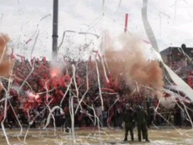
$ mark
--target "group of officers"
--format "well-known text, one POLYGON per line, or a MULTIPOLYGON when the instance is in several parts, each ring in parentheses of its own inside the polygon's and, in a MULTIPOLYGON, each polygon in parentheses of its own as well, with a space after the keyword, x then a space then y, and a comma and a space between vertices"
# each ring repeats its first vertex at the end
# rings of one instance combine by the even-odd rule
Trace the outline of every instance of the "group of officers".
POLYGON ((126 104, 125 111, 123 115, 123 119, 125 131, 125 136, 124 141, 128 141, 128 132, 130 132, 131 140, 132 141, 134 141, 134 135, 133 131, 135 127, 136 126, 137 126, 138 138, 138 139, 141 143, 142 139, 142 136, 145 141, 149 142, 148 135, 147 124, 148 120, 148 116, 145 110, 142 106, 138 105, 135 110, 134 112, 133 108, 128 104, 126 104))

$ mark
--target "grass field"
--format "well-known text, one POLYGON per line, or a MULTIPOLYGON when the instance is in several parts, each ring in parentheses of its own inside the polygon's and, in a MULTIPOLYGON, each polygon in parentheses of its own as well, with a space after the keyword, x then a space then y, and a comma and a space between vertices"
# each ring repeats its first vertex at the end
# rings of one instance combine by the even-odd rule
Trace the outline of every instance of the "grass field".
MULTIPOLYGON (((118 144, 116 145, 124 144, 145 145, 193 145, 193 130, 191 129, 150 129, 149 132, 149 138, 151 142, 150 143, 144 142, 146 141, 138 142, 137 139, 137 133, 135 130, 135 140, 134 142, 128 141, 130 142, 123 142, 124 135, 124 131, 120 129, 103 129, 99 130, 95 129, 76 129, 75 132, 75 140, 72 139, 72 135, 63 131, 61 130, 63 129, 57 129, 57 131, 52 130, 54 129, 40 130, 29 130, 25 139, 25 135, 27 130, 24 130, 22 134, 18 137, 16 136, 20 133, 18 129, 15 129, 11 130, 6 130, 11 145, 72 145, 70 144, 79 145, 96 145, 100 144, 105 145, 118 144)), ((0 145, 7 145, 7 143, 2 131, 1 130, 0 145)))

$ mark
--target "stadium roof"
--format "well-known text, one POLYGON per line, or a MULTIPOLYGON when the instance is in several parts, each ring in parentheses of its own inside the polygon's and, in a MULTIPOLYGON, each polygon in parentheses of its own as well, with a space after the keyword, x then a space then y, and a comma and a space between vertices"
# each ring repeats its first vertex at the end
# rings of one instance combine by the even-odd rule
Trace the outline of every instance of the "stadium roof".
POLYGON ((188 55, 193 54, 193 47, 187 47, 185 46, 184 48, 183 44, 181 47, 169 47, 164 50, 160 52, 162 56, 166 56, 170 54, 187 53, 186 54, 188 55))

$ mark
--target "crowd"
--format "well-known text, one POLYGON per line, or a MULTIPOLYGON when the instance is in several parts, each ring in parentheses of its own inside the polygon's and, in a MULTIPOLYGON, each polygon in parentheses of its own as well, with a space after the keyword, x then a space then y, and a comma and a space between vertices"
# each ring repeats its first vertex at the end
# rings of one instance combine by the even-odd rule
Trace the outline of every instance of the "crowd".
POLYGON ((171 52, 166 56, 168 57, 168 61, 167 62, 171 69, 186 82, 189 86, 193 88, 193 60, 192 62, 193 57, 192 48, 173 48, 172 50, 172 47, 169 51, 171 52))
MULTIPOLYGON (((91 127, 99 125, 102 127, 118 127, 122 128, 123 116, 126 104, 130 104, 131 107, 134 108, 139 105, 143 106, 146 110, 148 115, 148 126, 154 125, 158 126, 175 124, 179 126, 184 125, 190 125, 190 121, 187 120, 187 116, 185 112, 182 112, 178 105, 174 108, 169 110, 158 104, 158 99, 155 97, 147 98, 144 93, 137 92, 132 94, 131 91, 127 86, 122 78, 114 78, 108 74, 109 82, 105 79, 104 73, 100 74, 99 80, 95 64, 89 60, 89 62, 83 61, 76 62, 64 59, 65 67, 59 70, 55 67, 52 69, 52 65, 45 58, 28 60, 23 58, 20 60, 15 60, 11 82, 11 87, 7 80, 2 82, 6 89, 0 92, 0 99, 4 98, 7 90, 9 90, 9 99, 6 112, 8 113, 4 124, 8 127, 19 127, 19 120, 22 126, 41 127, 51 127, 55 121, 56 126, 70 126, 71 120, 70 114, 72 113, 70 108, 73 108, 74 112, 75 127, 91 127), (75 65, 75 75, 73 72, 72 64, 75 65), (73 107, 69 104, 72 100, 73 107), (97 125, 97 117, 100 123, 97 125), (98 82, 100 80, 100 89, 98 82), (58 108, 54 107, 58 106, 58 108)), ((2 100, 0 110, 0 122, 5 118, 4 111, 4 103, 2 100)))

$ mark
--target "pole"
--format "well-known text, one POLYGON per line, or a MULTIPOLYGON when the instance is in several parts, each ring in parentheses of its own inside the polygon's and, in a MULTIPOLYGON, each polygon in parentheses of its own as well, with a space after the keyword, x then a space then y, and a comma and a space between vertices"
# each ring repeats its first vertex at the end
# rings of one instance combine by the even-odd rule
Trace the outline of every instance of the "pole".
POLYGON ((53 39, 52 44, 52 58, 53 60, 57 58, 58 46, 58 0, 53 0, 53 30, 52 41, 53 39))
POLYGON ((126 14, 125 17, 125 23, 124 32, 126 33, 127 32, 128 22, 128 14, 126 14))

